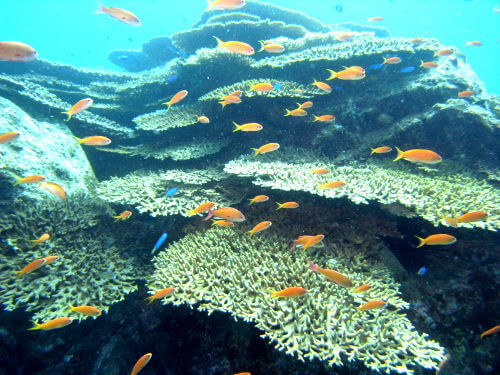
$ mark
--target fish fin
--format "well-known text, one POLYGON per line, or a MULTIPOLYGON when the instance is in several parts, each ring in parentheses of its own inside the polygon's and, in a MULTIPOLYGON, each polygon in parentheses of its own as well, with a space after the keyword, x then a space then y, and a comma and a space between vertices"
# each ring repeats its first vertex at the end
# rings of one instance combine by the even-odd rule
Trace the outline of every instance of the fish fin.
POLYGON ((222 109, 224 109, 224 108, 227 104, 227 102, 226 101, 222 101, 218 103, 222 105, 222 109))
POLYGON ((259 149, 253 148, 252 149, 254 152, 254 156, 253 154, 254 157, 258 155, 259 153, 259 149))
POLYGON ((302 109, 301 106, 302 108, 302 104, 298 103, 296 103, 298 107, 297 109, 302 109))
POLYGON ((71 305, 68 305, 71 307, 67 310, 65 311, 69 312, 75 311, 75 306, 71 305))
POLYGON ((114 222, 118 222, 120 220, 120 216, 119 215, 117 216, 113 216, 114 220, 115 218, 114 222))
POLYGON ((214 2, 213 2, 209 0, 207 0, 207 3, 208 7, 204 10, 207 11, 211 9, 215 6, 214 2))
POLYGON ((100 2, 101 1, 97 1, 97 10, 93 13, 95 14, 97 14, 106 13, 104 12, 105 8, 100 2))
POLYGON ((257 52, 262 52, 264 49, 264 44, 265 46, 264 41, 260 40, 259 42, 261 45, 261 49, 257 52))
POLYGON ((218 38, 214 36, 212 37, 216 40, 217 44, 216 48, 222 48, 224 46, 224 42, 218 38))
POLYGON ((82 144, 82 139, 79 138, 75 136, 73 137, 78 141, 73 145, 77 145, 82 144))
POLYGON ((383 61, 382 65, 387 63, 387 59, 384 57, 383 56, 383 61))
POLYGON ((416 238, 420 241, 418 245, 417 244, 416 248, 419 248, 425 245, 426 244, 424 239, 415 235, 416 238))
POLYGON ((314 118, 313 121, 314 122, 320 121, 319 120, 318 116, 314 115, 313 116, 314 118))
POLYGON ((311 260, 309 263, 309 269, 313 271, 317 271, 318 270, 318 266, 313 263, 311 260))
POLYGON ((326 69, 331 75, 330 77, 326 79, 327 81, 336 78, 337 74, 338 73, 330 69, 326 69))
POLYGON ((250 239, 253 235, 255 233, 251 230, 244 233, 249 233, 249 234, 250 239))
POLYGON ((12 185, 15 186, 21 183, 21 178, 16 179, 18 180, 12 185))
POLYGON ((152 296, 146 297, 148 298, 144 299, 148 301, 147 305, 151 304, 155 299, 153 294, 152 296))
POLYGON ((163 104, 163 105, 167 105, 167 110, 168 112, 172 104, 171 101, 169 101, 164 103, 163 104))
POLYGON ((256 84, 250 84, 250 88, 249 91, 251 91, 255 90, 255 88, 256 84))
POLYGON ((285 116, 290 116, 291 115, 291 111, 287 109, 286 110, 287 113, 283 116, 287 117, 285 116))
POLYGON ((370 147, 371 151, 370 155, 373 155, 371 154, 375 153, 375 149, 370 147))
POLYGON ((212 226, 217 225, 216 222, 218 221, 215 219, 211 219, 212 221, 212 225, 211 223, 212 226))
POLYGON ((402 152, 398 147, 395 147, 396 151, 397 151, 397 155, 395 159, 392 161, 396 161, 402 158, 403 158, 404 154, 403 150, 402 152))
POLYGON ((68 118, 64 121, 69 121, 71 119, 72 115, 73 114, 69 111, 64 111, 60 113, 67 114, 68 116, 68 118))
POLYGON ((318 82, 314 77, 313 80, 314 82, 311 84, 314 85, 318 82))
POLYGON ((278 210, 282 208, 283 204, 282 204, 278 202, 274 202, 278 205, 277 206, 276 210, 278 210))
POLYGON ((40 324, 36 321, 32 320, 31 322, 35 325, 27 330, 36 330, 40 329, 41 325, 42 324, 40 324))
POLYGON ((241 126, 237 124, 237 123, 233 121, 232 123, 235 125, 236 128, 232 131, 235 132, 241 130, 241 126))
POLYGON ((27 240, 33 243, 30 245, 30 248, 32 248, 36 246, 37 244, 37 240, 27 240))
POLYGON ((249 205, 252 205, 254 202, 254 200, 252 199, 248 199, 249 201, 249 205))
POLYGON ((16 278, 18 278, 22 276, 23 275, 22 271, 15 271, 16 275, 16 278))
POLYGON ((268 291, 270 294, 269 298, 273 298, 277 297, 278 291, 268 290, 268 291))
POLYGON ((214 211, 212 210, 208 210, 208 215, 202 220, 204 221, 208 220, 212 218, 214 214, 214 211))
POLYGON ((188 216, 193 216, 191 215, 195 214, 195 210, 197 209, 191 209, 193 210, 189 210, 187 213, 188 216))

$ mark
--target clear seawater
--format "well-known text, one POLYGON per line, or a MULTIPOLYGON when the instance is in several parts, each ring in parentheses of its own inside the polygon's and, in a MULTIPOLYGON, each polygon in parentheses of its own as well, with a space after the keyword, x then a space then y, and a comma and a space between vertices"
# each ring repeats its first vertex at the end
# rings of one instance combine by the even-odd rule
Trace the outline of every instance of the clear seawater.
MULTIPOLYGON (((22 41, 34 47, 42 58, 84 67, 118 70, 107 58, 108 52, 114 49, 141 49, 142 44, 152 37, 171 34, 177 31, 187 29, 198 20, 206 5, 205 0, 124 0, 104 1, 104 5, 124 8, 136 14, 142 22, 142 27, 134 28, 115 21, 103 14, 93 14, 97 6, 96 0, 1 0, 0 23, 0 40, 15 40, 22 41)), ((382 16, 386 19, 377 25, 387 27, 393 36, 412 37, 431 37, 439 39, 444 45, 455 46, 465 53, 468 61, 490 92, 500 94, 500 75, 498 71, 498 63, 500 55, 500 14, 495 13, 492 8, 500 4, 494 0, 311 0, 268 0, 274 4, 302 11, 329 24, 333 24, 348 21, 364 23, 368 17, 382 16), (484 44, 480 47, 464 47, 465 42, 477 39, 484 44), (342 5, 342 13, 335 10, 336 5, 342 5)))

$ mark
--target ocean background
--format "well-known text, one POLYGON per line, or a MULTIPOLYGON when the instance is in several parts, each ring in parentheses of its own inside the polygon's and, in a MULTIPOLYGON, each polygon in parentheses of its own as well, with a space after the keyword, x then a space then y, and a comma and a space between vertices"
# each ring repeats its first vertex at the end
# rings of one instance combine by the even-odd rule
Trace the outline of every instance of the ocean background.
MULTIPOLYGON (((0 15, 0 40, 21 40, 37 50, 41 58, 82 67, 120 70, 107 59, 108 52, 114 49, 141 49, 142 44, 152 37, 171 34, 177 31, 189 29, 198 19, 208 4, 202 0, 125 0, 104 2, 104 6, 114 6, 132 11, 142 21, 142 26, 135 28, 116 21, 105 15, 92 13, 98 8, 95 0, 74 0, 70 1, 54 0, 2 0, 2 11, 0 15)), ((375 25, 388 28, 392 36, 437 38, 445 45, 454 46, 466 54, 467 60, 491 93, 500 94, 500 75, 498 71, 498 63, 500 55, 500 14, 493 12, 493 7, 498 5, 497 1, 479 0, 466 1, 462 0, 374 0, 338 1, 270 0, 274 4, 301 11, 328 24, 333 24, 348 21, 363 23, 370 17, 383 16, 385 20, 375 25), (480 47, 464 47, 465 42, 477 39, 484 44, 480 47), (343 8, 342 13, 336 10, 337 4, 343 8)))

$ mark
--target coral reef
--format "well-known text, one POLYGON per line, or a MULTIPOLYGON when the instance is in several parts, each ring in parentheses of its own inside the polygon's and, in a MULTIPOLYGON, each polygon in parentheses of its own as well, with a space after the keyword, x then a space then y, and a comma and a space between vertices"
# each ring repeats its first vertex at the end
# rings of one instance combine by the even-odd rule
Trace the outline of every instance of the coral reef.
POLYGON ((203 109, 200 105, 193 105, 187 106, 182 105, 176 106, 168 110, 164 109, 138 116, 132 120, 137 124, 137 129, 152 131, 166 131, 173 128, 177 128, 197 124, 198 122, 198 116, 202 113, 203 109))

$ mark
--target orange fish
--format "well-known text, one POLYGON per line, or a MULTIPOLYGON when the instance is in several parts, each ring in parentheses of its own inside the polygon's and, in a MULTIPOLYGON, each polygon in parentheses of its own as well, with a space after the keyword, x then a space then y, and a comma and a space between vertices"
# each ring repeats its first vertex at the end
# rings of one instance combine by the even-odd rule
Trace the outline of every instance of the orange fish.
POLYGON ((128 210, 125 210, 120 214, 112 217, 115 218, 115 222, 119 221, 120 220, 125 220, 130 218, 132 214, 132 212, 128 210))
POLYGON ((28 240, 33 243, 32 244, 30 247, 33 247, 42 242, 43 242, 47 241, 50 237, 51 236, 47 233, 43 233, 38 239, 34 240, 28 240))
POLYGON ((245 0, 212 0, 214 1, 207 0, 208 4, 208 8, 205 10, 216 9, 223 9, 228 10, 237 9, 243 7, 245 4, 245 0))
POLYGON ((33 48, 26 44, 21 42, 13 41, 5 41, 0 43, 0 61, 21 62, 26 62, 34 60, 38 56, 37 52, 33 48))
POLYGON ((466 90, 459 92, 457 95, 458 98, 467 98, 473 95, 474 95, 474 91, 469 90, 466 90))
POLYGON ((16 271, 16 277, 21 277, 22 275, 30 273, 36 270, 42 266, 46 263, 46 259, 40 258, 32 261, 22 269, 20 271, 16 271))
POLYGON ((137 375, 148 363, 152 357, 152 355, 151 353, 147 353, 139 358, 133 367, 132 371, 131 371, 130 375, 137 375))
POLYGON ((217 219, 221 219, 233 222, 242 222, 246 220, 245 216, 238 210, 234 208, 230 207, 222 207, 215 210, 209 210, 209 212, 208 216, 203 220, 207 220, 213 217, 217 219))
POLYGON ((371 300, 357 307, 355 307, 359 310, 369 310, 381 308, 385 306, 386 304, 386 302, 385 301, 377 300, 371 300))
POLYGON ((345 182, 341 181, 332 181, 334 182, 329 182, 321 185, 317 188, 319 189, 326 189, 339 188, 345 185, 345 182))
POLYGON ((437 63, 433 62, 425 62, 421 61, 420 67, 427 69, 432 69, 437 67, 438 65, 437 63))
POLYGON ((420 38, 414 38, 410 40, 412 41, 411 42, 416 46, 422 43, 424 41, 420 38))
POLYGON ((353 285, 349 278, 346 276, 336 271, 329 269, 320 268, 312 262, 310 262, 309 269, 316 272, 320 273, 324 276, 329 280, 339 285, 346 287, 352 287, 353 285))
POLYGON ((421 247, 425 245, 447 245, 452 244, 456 242, 456 238, 453 236, 446 234, 435 234, 429 236, 425 238, 421 238, 417 236, 414 236, 420 241, 419 244, 415 247, 417 248, 421 247))
POLYGON ((399 64, 402 60, 398 57, 391 57, 389 58, 383 58, 383 60, 382 64, 399 64))
POLYGON ((28 329, 29 330, 51 330, 61 328, 66 326, 72 323, 72 319, 68 317, 60 317, 48 321, 44 323, 40 324, 38 322, 34 321, 33 320, 34 325, 33 327, 28 329))
POLYGON ((272 91, 274 88, 272 84, 265 82, 261 82, 263 83, 251 84, 251 86, 250 91, 267 92, 272 91))
POLYGON ((74 306, 70 305, 70 307, 69 311, 73 312, 72 311, 85 315, 97 317, 101 315, 102 314, 101 310, 98 309, 92 306, 86 305, 78 306, 74 306))
POLYGON ((441 162, 442 160, 441 156, 434 152, 430 150, 422 149, 414 149, 406 151, 402 151, 396 147, 397 153, 397 157, 392 161, 396 161, 402 159, 415 163, 434 164, 441 162))
POLYGON ((238 131, 251 132, 259 131, 263 129, 263 127, 261 124, 255 123, 250 123, 239 125, 235 122, 233 121, 234 126, 235 124, 235 129, 232 131, 234 132, 238 131))
POLYGON ((233 222, 226 220, 216 220, 212 219, 212 226, 218 226, 225 227, 234 226, 234 222, 233 222))
POLYGON ((208 117, 204 116, 198 116, 197 119, 198 122, 201 123, 206 124, 210 123, 210 121, 208 117))
POLYGON ((83 144, 83 145, 92 146, 103 146, 108 145, 112 142, 109 138, 102 136, 87 136, 89 137, 80 138, 82 139, 75 137, 78 141, 74 144, 76 145, 83 144))
POLYGON ((391 149, 393 148, 386 146, 380 146, 382 147, 372 148, 371 147, 371 151, 370 155, 374 154, 375 153, 387 153, 393 150, 391 149))
POLYGON ((284 115, 285 117, 288 116, 299 117, 308 115, 307 114, 307 113, 304 109, 298 108, 296 109, 290 110, 286 109, 286 114, 284 115))
POLYGON ((319 245, 324 238, 324 235, 322 234, 317 234, 319 235, 312 236, 309 238, 307 240, 303 245, 302 248, 303 251, 307 250, 309 247, 313 247, 319 245))
POLYGON ((330 85, 327 84, 323 82, 316 81, 316 79, 313 80, 315 81, 311 84, 314 85, 319 89, 327 93, 331 93, 332 89, 331 89, 330 85))
POLYGON ((230 96, 225 96, 222 101, 219 101, 219 104, 221 104, 223 109, 227 104, 238 104, 242 102, 241 98, 239 96, 229 95, 230 96))
POLYGON ((279 210, 283 208, 290 209, 298 208, 299 206, 299 204, 297 202, 292 201, 288 202, 280 203, 276 202, 277 206, 276 210, 279 210))
POLYGON ((245 232, 250 234, 250 237, 254 236, 252 235, 259 232, 260 232, 269 228, 272 224, 272 222, 270 221, 262 221, 256 225, 249 231, 245 232))
POLYGON ((61 200, 65 200, 66 198, 66 194, 63 188, 59 185, 55 183, 50 182, 46 181, 48 182, 43 182, 39 183, 38 188, 40 188, 46 191, 55 196, 61 200))
POLYGON ((298 247, 302 247, 315 237, 315 240, 319 239, 320 240, 315 242, 317 243, 307 246, 310 247, 319 247, 323 246, 322 241, 324 237, 323 235, 314 236, 308 235, 302 235, 295 239, 292 244, 291 249, 298 247))
POLYGON ((214 36, 217 42, 217 44, 216 48, 223 48, 227 50, 228 51, 239 54, 249 56, 254 54, 254 49, 249 45, 243 42, 235 41, 230 41, 224 42, 214 36))
POLYGON ((301 287, 289 287, 279 291, 275 291, 269 290, 270 294, 269 298, 282 297, 298 297, 303 295, 307 293, 307 290, 301 287))
POLYGON ((355 34, 356 33, 350 32, 341 32, 335 36, 335 40, 343 42, 344 41, 350 40, 355 34))
POLYGON ((481 333, 480 337, 481 339, 485 336, 486 336, 500 332, 500 325, 498 325, 494 327, 482 333, 481 333))
POLYGON ((22 178, 18 178, 16 182, 12 185, 15 186, 19 184, 32 183, 42 182, 47 180, 47 178, 45 176, 41 175, 31 175, 22 178))
POLYGON ((233 92, 228 96, 235 96, 240 97, 242 93, 242 90, 237 90, 233 92))
POLYGON ((64 111, 60 113, 68 114, 68 119, 67 117, 66 121, 69 121, 73 115, 80 113, 89 108, 93 103, 93 99, 89 98, 86 98, 79 101, 75 104, 67 111, 64 111))
POLYGON ((281 146, 277 143, 268 143, 256 149, 257 148, 252 148, 252 151, 253 149, 255 153, 254 156, 261 154, 263 154, 277 150, 281 146))
POLYGON ((250 205, 254 203, 259 203, 267 201, 269 198, 268 196, 264 195, 258 195, 251 199, 249 199, 250 204, 249 202, 249 206, 250 205))
POLYGON ((301 104, 299 103, 295 103, 299 106, 298 107, 297 109, 307 109, 312 107, 313 106, 313 102, 309 101, 307 101, 301 104))
POLYGON ((204 202, 194 209, 188 211, 188 216, 192 216, 193 214, 200 213, 211 210, 212 208, 215 204, 215 202, 204 202))
POLYGON ((4 144, 9 142, 19 137, 21 133, 17 132, 8 132, 6 133, 0 134, 0 144, 4 144))
POLYGON ((363 68, 359 69, 358 68, 360 67, 356 67, 352 68, 348 68, 344 70, 337 72, 334 71, 330 69, 326 70, 331 73, 330 77, 325 80, 331 80, 337 78, 341 80, 359 80, 365 78, 365 72, 363 68))
POLYGON ((126 24, 136 27, 141 25, 140 20, 132 13, 126 10, 114 7, 106 7, 99 3, 98 4, 98 8, 95 14, 99 14, 104 13, 117 20, 126 24))
POLYGON ((148 300, 148 304, 152 303, 154 300, 163 298, 164 297, 174 292, 175 288, 171 287, 167 287, 158 291, 145 299, 148 300))
POLYGON ((330 122, 335 120, 335 117, 332 115, 323 115, 319 116, 313 115, 314 119, 313 122, 318 122, 316 121, 323 122, 330 122))
POLYGON ((482 42, 476 40, 474 41, 470 41, 465 44, 465 46, 475 46, 477 47, 482 46, 482 42))
POLYGON ((251 373, 249 372, 241 372, 243 373, 232 374, 235 375, 251 375, 251 373))
POLYGON ((261 43, 261 49, 257 52, 267 51, 265 52, 272 53, 281 53, 285 51, 285 47, 279 44, 275 43, 266 43, 263 41, 259 41, 260 45, 261 43))
POLYGON ((353 290, 355 292, 360 293, 358 292, 363 292, 368 290, 372 287, 371 286, 367 284, 363 284, 353 290))
POLYGON ((47 257, 41 258, 45 260, 45 261, 44 265, 48 265, 60 259, 60 257, 58 256, 49 256, 47 257))
POLYGON ((316 175, 320 175, 328 173, 330 171, 326 168, 321 168, 313 170, 312 169, 311 173, 316 175))
POLYGON ((182 90, 178 92, 170 99, 170 100, 164 103, 161 104, 163 105, 167 105, 167 111, 169 110, 172 105, 177 103, 184 99, 188 94, 188 91, 186 90, 182 90))
POLYGON ((447 224, 448 224, 455 227, 457 226, 459 222, 464 223, 466 223, 478 221, 482 220, 488 216, 487 212, 481 211, 472 211, 455 218, 443 218, 447 224))
POLYGON ((366 22, 379 22, 384 20, 384 17, 378 16, 374 17, 368 18, 366 22))
POLYGON ((454 53, 455 52, 451 49, 442 49, 444 50, 437 51, 434 53, 434 57, 438 57, 437 56, 441 57, 450 55, 454 53))

